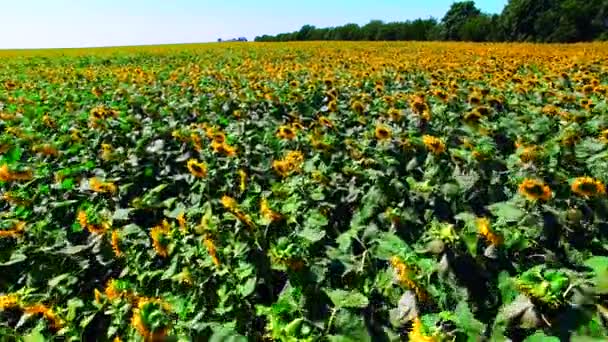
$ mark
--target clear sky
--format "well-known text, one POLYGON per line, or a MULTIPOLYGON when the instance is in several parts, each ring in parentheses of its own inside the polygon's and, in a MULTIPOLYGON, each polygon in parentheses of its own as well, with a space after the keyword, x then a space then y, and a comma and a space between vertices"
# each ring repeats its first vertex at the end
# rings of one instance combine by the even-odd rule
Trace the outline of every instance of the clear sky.
MULTIPOLYGON (((410 19, 434 17, 440 19, 454 0, 253 0, 48 0, 0 0, 0 48, 36 48, 128 45, 197 42, 204 42, 243 36, 252 39, 258 35, 295 31, 305 24, 311 24, 320 27, 334 26, 350 23, 364 24, 373 19, 388 21, 400 21, 410 19)), ((475 4, 485 12, 496 13, 501 11, 507 0, 477 0, 475 4)))

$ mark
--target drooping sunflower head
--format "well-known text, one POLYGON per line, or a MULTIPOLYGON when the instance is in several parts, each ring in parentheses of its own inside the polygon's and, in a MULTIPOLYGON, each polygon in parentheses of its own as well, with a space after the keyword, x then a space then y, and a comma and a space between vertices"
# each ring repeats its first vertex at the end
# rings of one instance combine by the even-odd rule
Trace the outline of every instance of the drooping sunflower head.
POLYGON ((579 177, 574 180, 571 186, 571 191, 580 196, 587 197, 591 197, 603 195, 606 192, 604 184, 600 181, 589 177, 579 177))
POLYGON ((386 140, 391 138, 391 131, 389 127, 381 125, 378 125, 375 129, 375 135, 378 140, 386 140))
POLYGON ((427 149, 431 152, 435 154, 440 154, 444 152, 445 152, 445 145, 442 140, 436 137, 429 135, 424 135, 423 138, 423 142, 427 149))
POLYGON ((141 298, 138 303, 137 307, 133 311, 131 322, 132 327, 147 341, 160 341, 165 338, 170 327, 170 323, 171 321, 167 311, 167 306, 159 300, 151 299, 141 298))
POLYGON ((169 223, 165 220, 163 220, 162 224, 153 227, 150 233, 153 245, 155 251, 160 257, 164 258, 168 257, 169 253, 168 246, 170 242, 170 227, 169 223))
POLYGON ((525 179, 519 186, 519 193, 529 200, 537 201, 536 200, 548 201, 552 195, 552 191, 549 186, 538 180, 532 179, 525 179))
POLYGON ((478 123, 482 118, 482 116, 479 111, 475 110, 472 110, 465 114, 464 119, 465 122, 473 124, 474 123, 478 123))
POLYGON ((207 176, 207 168, 206 164, 198 161, 194 159, 190 159, 187 163, 187 167, 190 173, 194 176, 198 178, 203 178, 207 176))

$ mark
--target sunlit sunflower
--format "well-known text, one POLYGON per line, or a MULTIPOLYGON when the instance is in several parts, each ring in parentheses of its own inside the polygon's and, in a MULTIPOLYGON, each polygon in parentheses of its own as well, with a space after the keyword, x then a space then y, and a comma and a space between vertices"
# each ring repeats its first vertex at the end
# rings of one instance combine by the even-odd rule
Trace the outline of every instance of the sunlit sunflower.
POLYGON ((468 99, 468 102, 473 105, 479 105, 481 102, 481 95, 479 94, 474 93, 470 95, 468 99))
POLYGON ((427 296, 426 290, 417 284, 414 279, 416 271, 407 265, 399 256, 394 256, 390 258, 390 263, 393 269, 395 281, 400 285, 408 288, 414 291, 416 295, 419 300, 426 300, 427 296))
POLYGON ((207 168, 206 164, 198 161, 194 159, 189 159, 187 163, 187 167, 190 173, 194 176, 198 178, 203 178, 207 176, 207 168))
POLYGON ((89 179, 89 185, 91 190, 95 192, 102 193, 114 193, 118 190, 115 184, 111 182, 105 182, 96 177, 92 177, 94 178, 89 179))
POLYGON ((375 129, 375 135, 378 140, 386 140, 391 138, 391 132, 390 128, 382 125, 378 125, 375 129))
POLYGON ((234 211, 234 210, 238 209, 238 204, 236 200, 229 196, 225 195, 221 198, 220 202, 223 206, 225 208, 230 211, 234 211))
POLYGON ((534 179, 525 179, 519 186, 519 193, 528 199, 533 201, 538 200, 547 201, 551 198, 552 194, 550 187, 539 181, 534 179))
POLYGON ((445 145, 442 140, 436 137, 429 135, 424 135, 422 139, 424 144, 428 150, 435 154, 441 154, 446 151, 444 150, 446 149, 445 145))
POLYGON ((284 177, 288 176, 291 172, 290 163, 284 160, 276 160, 272 162, 272 166, 276 173, 277 173, 281 176, 284 177))
POLYGON ((280 126, 277 133, 277 137, 281 139, 292 140, 296 137, 296 132, 294 128, 287 126, 280 126))
POLYGON ((210 235, 206 234, 203 240, 203 242, 213 262, 216 266, 220 266, 221 265, 220 260, 217 253, 217 249, 214 241, 210 235))
POLYGON ((412 342, 438 342, 441 340, 435 337, 426 335, 424 327, 420 318, 416 317, 413 322, 412 329, 408 334, 408 340, 412 342))
POLYGON ((35 304, 33 305, 27 306, 23 308, 24 313, 31 315, 40 315, 46 319, 52 329, 57 330, 61 329, 64 325, 63 320, 58 317, 52 309, 43 304, 35 304))
POLYGON ((497 246, 502 243, 502 238, 498 235, 492 230, 490 220, 487 218, 478 218, 476 222, 479 234, 485 238, 491 245, 497 246))
POLYGON ((580 196, 587 197, 592 197, 597 196, 604 195, 606 191, 604 185, 601 181, 594 179, 590 177, 579 177, 574 180, 571 186, 571 191, 580 196))
POLYGON ((464 117, 464 121, 468 123, 478 123, 482 118, 482 116, 479 111, 475 110, 474 110, 467 112, 464 117))
POLYGON ((20 303, 19 296, 15 294, 9 294, 7 295, 0 295, 0 312, 3 311, 8 310, 19 307, 20 303))
POLYGON ((269 221, 273 222, 281 219, 281 215, 271 209, 266 198, 267 197, 262 197, 260 201, 260 215, 269 221))
POLYGON ((115 228, 112 232, 111 237, 111 243, 112 249, 116 257, 122 257, 123 253, 121 250, 120 246, 121 242, 120 233, 115 228))

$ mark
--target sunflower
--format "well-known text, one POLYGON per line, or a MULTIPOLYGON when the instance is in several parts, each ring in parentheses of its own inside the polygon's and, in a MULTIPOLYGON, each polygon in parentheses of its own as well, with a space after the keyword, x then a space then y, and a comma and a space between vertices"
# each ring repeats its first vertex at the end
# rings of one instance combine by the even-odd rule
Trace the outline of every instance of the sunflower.
POLYGON ((318 119, 319 124, 326 127, 331 128, 334 126, 332 120, 324 116, 323 116, 318 119))
POLYGON ((77 220, 80 226, 85 230, 88 224, 88 219, 86 211, 82 210, 80 210, 77 215, 77 220))
POLYGON ((18 295, 14 294, 10 294, 6 295, 1 295, 0 298, 0 311, 8 310, 19 307, 20 305, 20 301, 18 295))
POLYGON ((203 242, 208 252, 211 257, 213 262, 216 266, 220 266, 221 263, 217 254, 217 249, 215 244, 213 240, 209 234, 206 234, 203 240, 203 242))
POLYGON ((475 110, 473 110, 469 112, 464 116, 464 121, 468 123, 478 123, 482 118, 482 116, 479 111, 475 110))
POLYGON ((328 111, 332 112, 336 112, 338 109, 337 101, 333 100, 329 102, 327 106, 328 110, 328 111))
POLYGON ((131 321, 131 326, 143 337, 145 341, 164 341, 170 326, 170 321, 167 312, 167 305, 158 300, 144 298, 140 298, 136 307, 133 311, 133 315, 131 321))
POLYGON ((438 342, 441 340, 435 337, 426 335, 424 327, 420 318, 416 317, 413 322, 412 329, 408 334, 408 340, 414 342, 438 342))
POLYGON ((488 218, 478 218, 476 222, 479 234, 485 238, 489 243, 495 246, 502 244, 502 238, 495 233, 491 228, 490 222, 488 218))
POLYGON ((239 189, 241 193, 245 191, 246 190, 247 180, 247 174, 245 170, 243 169, 239 169, 238 172, 239 178, 240 180, 239 185, 239 189))
POLYGON ((296 136, 296 132, 292 127, 286 126, 280 126, 277 133, 277 137, 283 139, 289 140, 293 140, 296 136))
POLYGON ((355 113, 359 114, 363 114, 364 110, 364 106, 362 102, 358 101, 353 101, 352 105, 351 103, 351 108, 355 113))
POLYGON ((539 155, 539 148, 536 146, 527 146, 529 147, 524 147, 519 156, 520 160, 525 163, 529 163, 534 161, 538 159, 539 155))
POLYGON ((298 81, 294 80, 293 80, 289 82, 290 87, 295 88, 297 88, 299 85, 298 81))
POLYGON ((19 221, 13 225, 11 229, 7 230, 0 230, 0 238, 17 238, 23 235, 25 228, 24 230, 26 223, 23 221, 19 221))
POLYGON ((423 138, 423 142, 427 149, 433 153, 438 155, 444 153, 446 148, 445 145, 442 140, 436 137, 429 135, 424 135, 423 138))
POLYGON ((12 176, 7 164, 3 164, 0 168, 0 181, 7 182, 8 182, 12 180, 12 176))
POLYGON ((260 215, 269 221, 272 222, 279 220, 281 217, 281 215, 271 209, 266 198, 267 197, 262 197, 260 201, 260 215))
POLYGON ((213 142, 217 143, 218 144, 223 144, 226 140, 225 134, 222 132, 217 132, 213 134, 212 138, 213 142))
POLYGON ((571 190, 576 194, 583 197, 591 197, 595 196, 604 195, 606 190, 604 185, 601 181, 594 179, 590 177, 579 177, 574 180, 571 186, 571 190))
POLYGON ((398 284, 405 287, 412 289, 416 294, 419 300, 425 300, 427 297, 426 291, 415 282, 413 278, 415 274, 415 270, 411 268, 397 256, 393 256, 390 260, 390 263, 394 271, 395 279, 398 284))
POLYGON ((39 314, 47 320, 51 328, 55 330, 59 330, 64 326, 64 322, 56 315, 54 311, 43 304, 36 304, 24 307, 23 309, 24 313, 31 315, 37 315, 39 314))
POLYGON ((388 112, 388 116, 389 116, 391 120, 397 122, 401 120, 402 116, 402 111, 398 109, 394 108, 390 108, 388 112))
POLYGON ((289 162, 293 168, 298 168, 300 165, 304 160, 304 157, 301 151, 289 151, 284 159, 289 162))
POLYGON ((153 227, 150 233, 153 243, 153 247, 156 252, 156 254, 163 258, 167 258, 169 253, 167 248, 169 243, 170 226, 167 220, 163 220, 162 224, 153 227))
POLYGON ((276 173, 283 177, 287 177, 291 172, 289 162, 288 162, 284 160, 277 160, 273 161, 272 166, 276 173))
POLYGON ((411 106, 414 113, 421 114, 429 110, 429 109, 428 105, 423 101, 425 100, 421 98, 417 98, 412 102, 411 106))
POLYGON ((181 231, 185 232, 187 229, 187 222, 185 217, 185 213, 186 212, 182 211, 177 215, 176 219, 180 228, 181 231))
POLYGON ((230 196, 224 195, 221 199, 220 201, 224 208, 225 208, 230 211, 234 211, 238 209, 238 204, 236 200, 230 196))
POLYGON ((98 177, 94 177, 90 179, 89 180, 89 185, 91 190, 95 192, 102 193, 115 193, 117 189, 115 184, 111 182, 104 182, 97 178, 98 177))
POLYGON ((471 105, 478 105, 481 103, 481 99, 480 94, 479 94, 474 93, 469 96, 468 101, 471 105))
POLYGON ((380 125, 375 128, 375 135, 378 140, 386 140, 391 138, 391 132, 390 128, 385 126, 380 125))
POLYGON ((551 198, 552 194, 550 187, 546 185, 542 182, 534 179, 525 179, 519 186, 519 192, 525 197, 530 200, 538 200, 547 201, 551 198))
POLYGON ((120 248, 121 239, 118 230, 114 229, 112 232, 111 237, 111 243, 112 249, 114 252, 115 256, 120 258, 123 254, 120 248))
POLYGON ((203 178, 207 176, 207 167, 205 163, 199 162, 197 160, 193 159, 189 159, 187 163, 187 167, 190 173, 194 176, 198 178, 203 178))
POLYGON ((602 142, 607 143, 608 143, 608 129, 605 129, 600 133, 600 137, 599 138, 602 142))
POLYGON ((433 95, 437 97, 443 101, 446 101, 448 99, 448 95, 445 91, 438 89, 433 91, 433 95))
POLYGON ((593 92, 594 88, 594 86, 592 85, 585 85, 584 87, 583 85, 582 91, 584 94, 589 95, 593 92))

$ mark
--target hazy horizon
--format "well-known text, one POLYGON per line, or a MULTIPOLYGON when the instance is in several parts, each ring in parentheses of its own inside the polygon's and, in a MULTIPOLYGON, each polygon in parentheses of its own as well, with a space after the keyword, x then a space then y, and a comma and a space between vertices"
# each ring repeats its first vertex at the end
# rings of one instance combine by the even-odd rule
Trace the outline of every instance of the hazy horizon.
MULTIPOLYGON (((197 43, 242 37, 252 40, 255 36, 294 31, 307 24, 323 27, 336 26, 348 23, 364 24, 373 19, 387 21, 400 21, 433 17, 440 19, 451 5, 452 0, 430 0, 424 3, 402 3, 398 0, 355 1, 337 0, 327 2, 316 0, 294 4, 273 0, 249 1, 235 0, 228 3, 207 1, 183 0, 166 1, 158 0, 91 0, 86 2, 73 0, 24 0, 10 2, 0 5, 0 28, 4 34, 0 35, 0 49, 64 48, 197 43)), ((476 1, 477 6, 485 12, 496 13, 502 10, 506 0, 476 1)))

